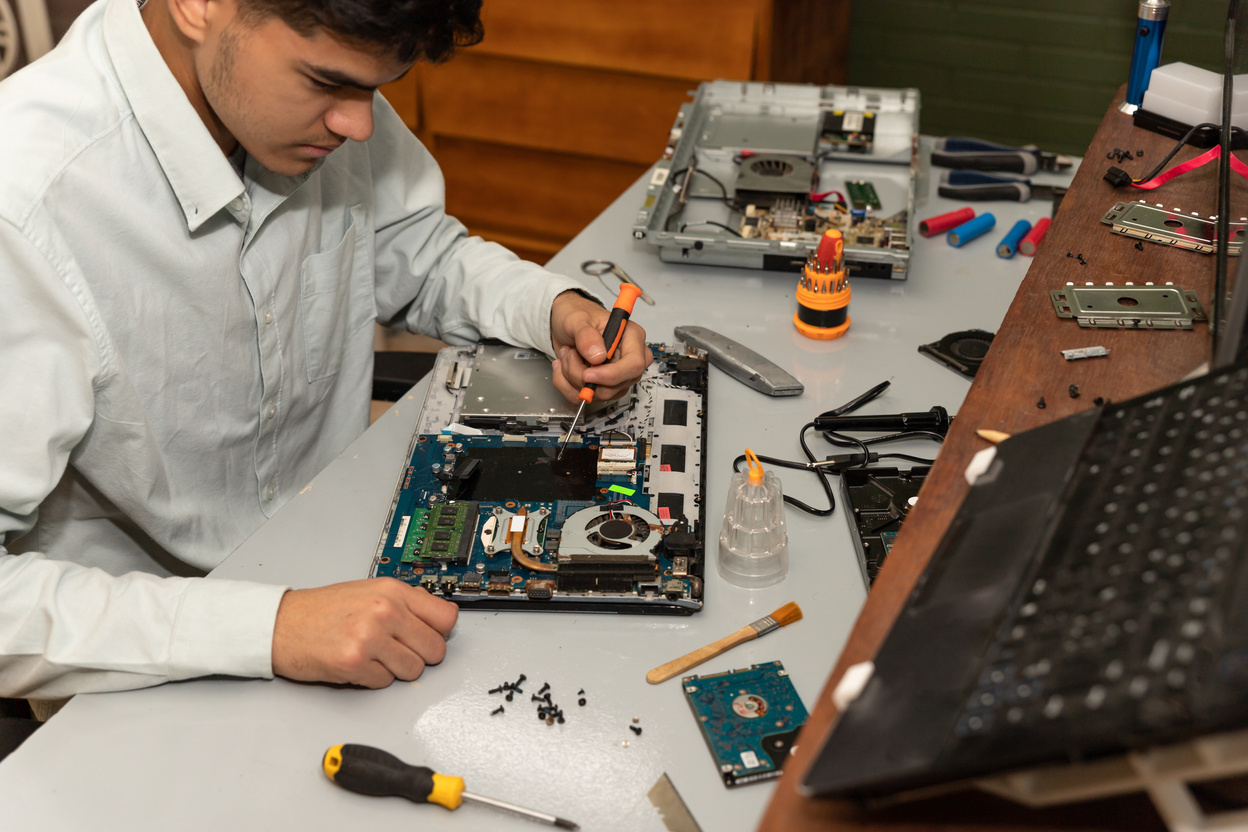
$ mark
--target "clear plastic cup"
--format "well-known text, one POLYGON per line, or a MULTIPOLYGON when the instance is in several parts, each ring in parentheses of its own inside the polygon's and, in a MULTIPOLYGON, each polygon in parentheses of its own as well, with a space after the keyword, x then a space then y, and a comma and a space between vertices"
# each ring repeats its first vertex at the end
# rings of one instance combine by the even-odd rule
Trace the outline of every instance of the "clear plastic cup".
MULTIPOLYGON (((762 588, 778 583, 786 578, 788 569, 787 538, 781 480, 771 471, 763 472, 755 457, 748 472, 734 473, 731 483, 721 530, 717 569, 721 577, 730 583, 743 588, 762 588)), ((747 458, 754 455, 747 448, 747 458)))

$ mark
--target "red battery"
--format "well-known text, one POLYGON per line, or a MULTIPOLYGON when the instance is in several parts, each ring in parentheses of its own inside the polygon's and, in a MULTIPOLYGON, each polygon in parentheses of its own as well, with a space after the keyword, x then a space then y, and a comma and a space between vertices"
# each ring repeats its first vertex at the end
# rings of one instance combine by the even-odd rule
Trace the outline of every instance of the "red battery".
POLYGON ((975 217, 974 210, 969 206, 948 213, 920 221, 918 225, 919 234, 924 237, 929 237, 937 235, 961 225, 975 217))
POLYGON ((1019 252, 1027 256, 1034 256, 1039 245, 1045 236, 1051 224, 1050 218, 1042 218, 1036 222, 1031 231, 1023 237, 1019 244, 1019 252))

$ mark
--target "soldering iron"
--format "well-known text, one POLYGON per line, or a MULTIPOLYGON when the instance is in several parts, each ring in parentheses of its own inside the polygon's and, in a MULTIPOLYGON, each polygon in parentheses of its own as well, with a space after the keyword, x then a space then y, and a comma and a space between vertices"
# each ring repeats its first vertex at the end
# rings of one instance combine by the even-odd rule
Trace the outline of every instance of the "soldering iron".
POLYGON ((893 414, 842 415, 836 411, 829 411, 815 417, 814 426, 816 430, 837 432, 852 431, 930 432, 946 436, 951 420, 947 410, 941 406, 934 406, 929 411, 893 414))

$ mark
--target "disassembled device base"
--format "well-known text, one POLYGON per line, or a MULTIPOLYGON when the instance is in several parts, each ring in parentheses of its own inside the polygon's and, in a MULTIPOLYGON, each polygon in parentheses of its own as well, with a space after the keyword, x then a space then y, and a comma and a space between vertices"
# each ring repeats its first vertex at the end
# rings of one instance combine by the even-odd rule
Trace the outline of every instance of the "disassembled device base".
POLYGON ((657 246, 664 261, 778 270, 800 271, 826 230, 835 229, 844 235, 849 276, 904 279, 908 267, 918 154, 919 91, 912 89, 883 89, 748 82, 716 81, 701 84, 693 101, 682 106, 673 125, 665 153, 653 170, 646 196, 633 223, 634 237, 657 246))
POLYGON ((370 574, 392 577, 443 595, 465 608, 675 614, 692 614, 702 607, 705 540, 705 475, 707 363, 704 354, 681 345, 651 344, 655 360, 629 394, 615 402, 594 402, 560 458, 556 458, 574 408, 552 387, 550 361, 540 352, 503 345, 450 346, 439 354, 370 574))

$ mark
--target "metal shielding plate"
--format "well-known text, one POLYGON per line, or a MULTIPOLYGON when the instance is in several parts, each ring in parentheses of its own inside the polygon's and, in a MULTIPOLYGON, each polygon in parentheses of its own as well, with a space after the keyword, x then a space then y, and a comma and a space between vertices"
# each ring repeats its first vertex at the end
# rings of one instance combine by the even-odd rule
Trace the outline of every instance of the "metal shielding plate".
POLYGON ((1069 286, 1050 292, 1057 316, 1064 318, 1076 318, 1082 327, 1112 328, 1133 328, 1192 329, 1194 321, 1206 321, 1206 315, 1195 292, 1171 286, 1081 286, 1069 286))
POLYGON ((553 420, 571 418, 577 409, 564 399, 553 386, 551 362, 539 351, 500 345, 482 345, 474 356, 472 372, 461 412, 461 417, 486 416, 508 416, 524 419, 546 418, 553 420))
POLYGON ((759 153, 784 153, 810 156, 816 152, 822 120, 819 111, 775 115, 759 112, 733 112, 717 106, 709 115, 701 144, 705 147, 750 148, 759 153))
MULTIPOLYGON (((1142 202, 1120 203, 1112 207, 1102 219, 1103 223, 1111 225, 1114 233, 1125 235, 1164 245, 1169 245, 1203 253, 1215 253, 1217 249, 1216 224, 1214 220, 1142 202)), ((1232 221, 1229 225, 1230 240, 1228 247, 1228 255, 1238 255, 1242 252, 1246 223, 1232 221)))

